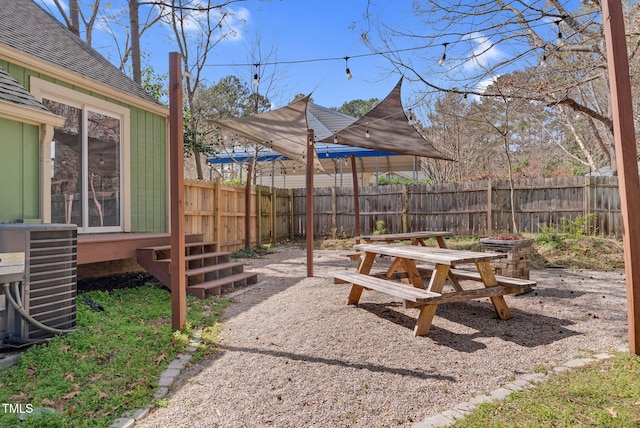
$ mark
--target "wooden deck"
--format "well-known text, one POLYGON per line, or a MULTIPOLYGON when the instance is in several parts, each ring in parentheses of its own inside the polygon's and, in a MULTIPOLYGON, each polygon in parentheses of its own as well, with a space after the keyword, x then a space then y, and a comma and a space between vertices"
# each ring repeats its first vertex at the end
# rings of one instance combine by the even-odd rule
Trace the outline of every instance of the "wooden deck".
MULTIPOLYGON (((104 234, 78 234, 77 243, 77 265, 136 258, 136 250, 141 247, 146 247, 170 244, 170 233, 108 233, 104 234)), ((202 234, 187 234, 185 239, 187 243, 200 241, 204 238, 202 234)))

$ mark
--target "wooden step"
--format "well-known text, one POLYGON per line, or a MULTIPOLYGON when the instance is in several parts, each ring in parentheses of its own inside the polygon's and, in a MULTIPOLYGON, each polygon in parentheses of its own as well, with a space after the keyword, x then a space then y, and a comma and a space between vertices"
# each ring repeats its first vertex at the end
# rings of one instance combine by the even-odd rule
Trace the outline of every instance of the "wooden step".
MULTIPOLYGON (((226 258, 225 262, 230 260, 231 252, 211 252, 207 253, 203 253, 188 255, 185 256, 185 262, 194 261, 207 259, 220 258, 226 258)), ((169 258, 162 258, 160 259, 156 259, 153 261, 160 262, 169 262, 172 260, 169 258)))
POLYGON ((227 269, 235 269, 240 268, 240 272, 234 272, 240 274, 243 269, 243 264, 239 262, 227 262, 223 263, 200 267, 191 269, 187 269, 185 272, 187 276, 191 276, 215 272, 227 269))
MULTIPOLYGON (((185 248, 191 248, 201 246, 216 246, 216 243, 214 242, 200 241, 202 242, 197 242, 185 243, 185 248)), ((137 249, 140 250, 151 250, 160 251, 169 250, 171 249, 171 245, 161 245, 163 246, 143 247, 137 249)))
POLYGON ((243 272, 240 273, 209 281, 187 287, 187 294, 200 298, 205 298, 211 295, 219 295, 223 293, 227 293, 232 291, 237 287, 257 283, 258 274, 254 272, 243 272))

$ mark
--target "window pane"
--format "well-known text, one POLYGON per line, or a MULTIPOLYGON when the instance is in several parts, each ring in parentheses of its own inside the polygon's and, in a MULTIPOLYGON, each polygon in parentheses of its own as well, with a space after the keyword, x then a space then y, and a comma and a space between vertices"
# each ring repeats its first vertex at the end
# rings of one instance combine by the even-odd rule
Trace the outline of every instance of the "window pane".
POLYGON ((120 119, 89 111, 88 119, 88 199, 89 227, 120 226, 120 119))
POLYGON ((51 211, 53 223, 64 223, 82 226, 82 206, 81 202, 82 170, 81 166, 82 128, 82 110, 60 103, 44 99, 43 102, 54 114, 66 117, 66 122, 63 128, 55 129, 52 145, 51 211))

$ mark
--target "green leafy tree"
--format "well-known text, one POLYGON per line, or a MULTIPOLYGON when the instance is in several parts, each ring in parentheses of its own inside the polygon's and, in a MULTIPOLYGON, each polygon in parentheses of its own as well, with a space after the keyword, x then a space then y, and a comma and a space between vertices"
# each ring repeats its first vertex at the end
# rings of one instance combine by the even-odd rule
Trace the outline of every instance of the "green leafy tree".
POLYGON ((339 108, 336 110, 353 117, 359 118, 363 116, 376 106, 381 101, 377 98, 372 98, 368 100, 361 100, 359 99, 346 102, 339 108))

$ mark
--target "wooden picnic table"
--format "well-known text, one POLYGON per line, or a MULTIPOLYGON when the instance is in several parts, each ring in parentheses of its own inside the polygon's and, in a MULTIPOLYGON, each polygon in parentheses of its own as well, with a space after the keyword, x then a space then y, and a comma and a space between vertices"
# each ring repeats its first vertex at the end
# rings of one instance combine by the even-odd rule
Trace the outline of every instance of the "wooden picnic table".
POLYGON ((495 276, 489 261, 507 256, 503 253, 481 252, 398 244, 357 244, 353 247, 366 255, 358 267, 358 272, 342 271, 330 273, 334 277, 353 284, 348 299, 348 305, 357 305, 364 289, 374 289, 403 299, 405 307, 416 307, 421 309, 414 331, 415 336, 428 335, 438 304, 468 300, 485 297, 489 297, 499 318, 503 320, 510 319, 511 315, 503 295, 520 292, 527 286, 536 285, 533 281, 495 276), (378 255, 385 255, 394 258, 391 267, 386 274, 386 279, 370 275, 374 261, 378 255), (458 279, 481 281, 485 287, 465 290, 459 284, 458 279), (448 293, 441 293, 448 277, 453 284, 456 291, 448 293), (393 278, 398 273, 402 273, 408 281, 408 285, 400 283, 393 278), (456 269, 451 267, 463 264, 474 264, 475 270, 456 269), (423 275, 425 270, 431 274, 428 285, 424 284, 423 275))
POLYGON ((454 236, 450 231, 416 231, 414 232, 410 232, 387 234, 369 235, 365 235, 355 238, 356 242, 363 241, 366 243, 380 242, 391 243, 410 240, 412 245, 417 245, 426 246, 424 239, 435 238, 440 248, 447 248, 444 238, 454 236))

